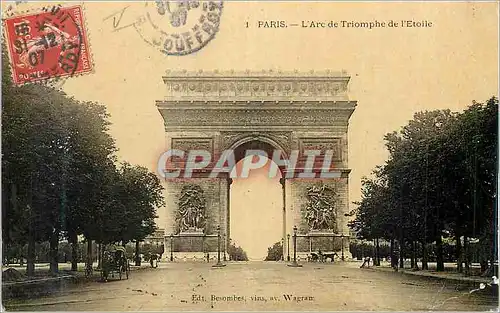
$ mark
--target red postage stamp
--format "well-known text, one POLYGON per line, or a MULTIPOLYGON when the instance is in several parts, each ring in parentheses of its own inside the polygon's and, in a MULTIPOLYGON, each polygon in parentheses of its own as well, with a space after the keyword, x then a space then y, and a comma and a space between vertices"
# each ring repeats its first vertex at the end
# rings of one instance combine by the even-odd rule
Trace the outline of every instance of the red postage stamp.
POLYGON ((93 67, 89 50, 82 7, 78 6, 64 7, 58 6, 44 7, 39 13, 17 16, 5 20, 4 29, 9 52, 14 84, 18 85, 55 78, 72 76, 92 71, 93 67))

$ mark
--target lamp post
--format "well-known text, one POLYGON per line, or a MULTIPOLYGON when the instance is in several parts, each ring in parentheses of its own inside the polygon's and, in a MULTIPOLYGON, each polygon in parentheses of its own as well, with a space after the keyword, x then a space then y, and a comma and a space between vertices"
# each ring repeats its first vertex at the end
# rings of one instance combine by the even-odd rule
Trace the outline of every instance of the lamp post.
POLYGON ((290 234, 287 234, 287 260, 289 263, 290 259, 290 234))
POLYGON ((281 251, 280 261, 284 261, 284 238, 281 238, 280 243, 281 241, 282 246, 281 251))
POLYGON ((218 251, 217 264, 216 264, 211 267, 222 267, 226 266, 226 265, 222 263, 220 258, 221 246, 221 239, 220 226, 217 226, 217 230, 218 246, 218 251))
POLYGON ((170 237, 170 261, 173 262, 173 234, 171 234, 170 237))
POLYGON ((297 232, 297 228, 295 225, 293 229, 294 232, 293 237, 294 253, 293 262, 292 264, 288 264, 289 267, 302 267, 302 265, 298 264, 296 258, 296 246, 297 232))
POLYGON ((223 234, 223 241, 222 239, 223 245, 223 261, 226 262, 226 245, 225 238, 225 234, 223 234))
POLYGON ((345 260, 344 255, 344 236, 342 233, 341 238, 341 260, 343 261, 345 260))

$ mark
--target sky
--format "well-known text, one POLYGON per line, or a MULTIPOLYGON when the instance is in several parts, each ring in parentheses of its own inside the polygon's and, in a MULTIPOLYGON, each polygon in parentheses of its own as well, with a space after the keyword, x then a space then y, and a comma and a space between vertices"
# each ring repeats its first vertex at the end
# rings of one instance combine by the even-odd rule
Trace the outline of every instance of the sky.
MULTIPOLYGON (((359 200, 362 177, 367 175, 387 158, 383 137, 386 133, 399 129, 418 111, 440 109, 462 110, 474 100, 483 101, 498 93, 498 2, 412 2, 408 3, 354 2, 231 2, 225 1, 218 33, 214 39, 196 53, 180 56, 167 56, 145 42, 133 27, 126 27, 114 32, 113 19, 121 26, 129 25, 145 12, 144 4, 131 2, 105 3, 85 2, 84 9, 90 51, 95 68, 93 72, 68 79, 63 87, 64 91, 78 99, 96 101, 106 106, 112 123, 110 131, 119 149, 118 157, 131 163, 145 166, 155 172, 158 158, 165 148, 163 121, 155 105, 155 101, 164 99, 166 92, 162 79, 168 69, 196 71, 201 70, 246 70, 259 71, 273 69, 306 71, 315 70, 345 70, 351 77, 348 96, 359 103, 349 122, 349 166, 352 170, 349 182, 350 201, 359 200), (352 28, 258 28, 258 21, 284 21, 288 24, 300 24, 304 21, 386 21, 397 20, 431 21, 433 26, 426 28, 380 28, 376 29, 352 28)), ((251 207, 251 200, 245 208, 246 199, 260 190, 263 185, 248 183, 245 188, 234 185, 232 200, 240 204, 243 212, 251 207)), ((16 10, 42 7, 41 3, 20 3, 16 10)), ((261 222, 271 226, 273 222, 270 217, 261 222)), ((159 224, 163 223, 163 212, 158 212, 160 216, 159 224)), ((268 187, 268 192, 281 192, 268 187)))

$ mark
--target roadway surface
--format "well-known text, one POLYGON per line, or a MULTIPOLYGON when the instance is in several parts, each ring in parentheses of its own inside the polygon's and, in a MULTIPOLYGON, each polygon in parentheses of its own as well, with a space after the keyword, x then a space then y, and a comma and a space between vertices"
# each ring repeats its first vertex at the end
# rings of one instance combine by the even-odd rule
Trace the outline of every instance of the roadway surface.
POLYGON ((161 263, 157 269, 150 268, 132 272, 128 280, 114 280, 106 283, 94 282, 71 286, 62 292, 43 298, 7 301, 3 303, 7 310, 94 311, 179 311, 184 310, 195 311, 206 310, 223 311, 227 310, 292 311, 427 311, 431 310, 446 311, 486 311, 497 307, 496 298, 489 289, 474 291, 475 287, 458 282, 421 277, 370 269, 360 269, 358 263, 304 263, 303 268, 291 268, 280 262, 242 262, 240 263, 229 263, 223 268, 213 268, 208 263, 161 263))

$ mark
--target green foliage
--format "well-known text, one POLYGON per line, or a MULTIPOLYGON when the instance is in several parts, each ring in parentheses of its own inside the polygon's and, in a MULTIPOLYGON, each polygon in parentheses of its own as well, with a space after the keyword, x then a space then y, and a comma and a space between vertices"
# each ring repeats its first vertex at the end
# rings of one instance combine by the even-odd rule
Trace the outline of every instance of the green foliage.
MULTIPOLYGON (((428 244, 436 241, 441 242, 443 236, 478 238, 480 242, 479 247, 486 245, 484 258, 493 260, 494 230, 493 226, 496 194, 496 184, 498 108, 498 98, 492 98, 486 103, 474 103, 462 113, 453 113, 448 110, 441 110, 416 113, 413 119, 398 132, 387 134, 385 138, 390 155, 386 163, 375 170, 372 177, 363 179, 362 198, 353 214, 357 217, 349 224, 351 228, 357 232, 359 238, 371 240, 375 238, 396 239, 405 242, 418 242, 428 244)), ((439 257, 442 252, 439 247, 436 251, 439 257)))
POLYGON ((228 248, 227 252, 229 255, 229 259, 232 261, 248 261, 248 258, 246 253, 242 248, 238 246, 238 247, 233 243, 231 243, 228 248))
POLYGON ((146 168, 138 166, 132 166, 125 162, 118 170, 118 174, 114 183, 114 204, 112 213, 116 215, 116 219, 107 223, 104 230, 111 234, 106 239, 111 242, 122 241, 126 243, 133 240, 142 240, 156 230, 154 219, 157 218, 156 212, 156 208, 164 205, 163 195, 162 194, 163 188, 158 178, 155 174, 149 172, 146 168))
MULTIPOLYGON (((110 124, 105 106, 96 103, 77 100, 60 91, 38 84, 33 84, 17 87, 12 85, 7 58, 5 52, 2 56, 2 219, 3 248, 27 243, 29 237, 39 243, 51 239, 53 249, 58 250, 57 243, 62 235, 73 241, 81 233, 88 239, 103 243, 124 242, 143 239, 155 231, 156 208, 163 205, 162 187, 158 178, 145 168, 124 163, 117 168, 116 163, 114 139, 108 133, 110 124)), ((57 250, 52 255, 57 256, 57 250)))
MULTIPOLYGON (((27 245, 16 244, 12 244, 3 250, 3 263, 6 265, 14 263, 20 263, 20 259, 26 259, 27 255, 27 245)), ((49 253, 50 247, 49 242, 45 241, 35 245, 35 259, 37 263, 49 263, 49 253)), ((60 243, 58 250, 58 258, 59 262, 65 262, 70 261, 72 257, 71 253, 72 249, 69 243, 60 243)), ((86 247, 84 243, 78 243, 77 248, 77 254, 78 252, 77 261, 80 262, 84 262, 86 258, 86 247)), ((94 250, 98 247, 94 246, 94 250)))
POLYGON ((268 253, 265 259, 265 261, 277 261, 282 260, 283 256, 283 247, 281 241, 279 242, 277 242, 272 246, 268 248, 268 253))

